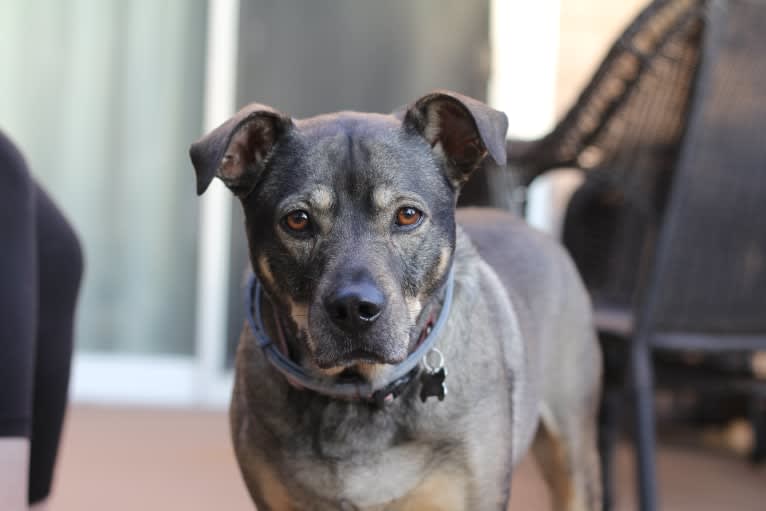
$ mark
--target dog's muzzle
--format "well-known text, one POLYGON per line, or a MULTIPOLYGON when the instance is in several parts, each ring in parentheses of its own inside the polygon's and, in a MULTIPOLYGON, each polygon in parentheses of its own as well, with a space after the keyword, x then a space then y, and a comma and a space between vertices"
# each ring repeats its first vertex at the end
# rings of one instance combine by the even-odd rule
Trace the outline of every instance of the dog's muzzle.
POLYGON ((438 317, 423 340, 402 362, 394 366, 386 381, 372 383, 368 382, 342 382, 309 374, 300 366, 296 364, 280 351, 279 347, 266 333, 262 316, 262 302, 263 290, 255 275, 250 275, 245 295, 246 317, 250 328, 258 344, 263 351, 268 361, 293 384, 336 399, 351 400, 368 400, 378 402, 389 401, 392 386, 400 386, 401 382, 408 382, 413 379, 423 359, 433 347, 449 316, 454 293, 454 271, 451 267, 447 279, 444 300, 438 317))

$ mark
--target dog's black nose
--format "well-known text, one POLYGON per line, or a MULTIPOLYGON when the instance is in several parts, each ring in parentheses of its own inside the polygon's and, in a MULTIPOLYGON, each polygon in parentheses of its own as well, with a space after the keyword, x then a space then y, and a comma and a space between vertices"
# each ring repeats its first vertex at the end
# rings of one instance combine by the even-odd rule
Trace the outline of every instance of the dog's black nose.
POLYGON ((369 327, 381 314, 385 305, 385 298, 381 291, 370 281, 362 281, 341 286, 324 300, 326 310, 333 323, 343 330, 350 333, 369 327))

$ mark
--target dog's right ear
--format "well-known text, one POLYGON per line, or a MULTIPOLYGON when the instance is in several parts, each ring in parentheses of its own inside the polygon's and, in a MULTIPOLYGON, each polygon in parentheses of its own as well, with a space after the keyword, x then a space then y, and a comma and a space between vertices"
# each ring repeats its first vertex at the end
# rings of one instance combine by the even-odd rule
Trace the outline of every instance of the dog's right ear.
POLYGON ((220 178, 235 195, 243 197, 251 192, 256 182, 279 138, 293 126, 292 120, 287 116, 265 105, 254 103, 243 108, 234 116, 190 146, 189 153, 196 173, 197 183, 197 194, 202 195, 214 177, 220 178))

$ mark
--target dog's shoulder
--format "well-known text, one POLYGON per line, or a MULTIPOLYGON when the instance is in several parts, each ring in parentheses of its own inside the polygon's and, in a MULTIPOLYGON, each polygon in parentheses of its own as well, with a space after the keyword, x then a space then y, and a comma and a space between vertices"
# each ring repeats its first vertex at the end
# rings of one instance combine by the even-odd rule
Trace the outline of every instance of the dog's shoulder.
POLYGON ((457 211, 456 219, 476 252, 495 272, 513 301, 529 310, 532 316, 543 315, 548 311, 556 309, 562 299, 574 302, 578 310, 585 311, 589 302, 586 292, 575 266, 562 244, 548 235, 529 226, 525 221, 502 210, 486 208, 462 208, 457 211))
POLYGON ((469 239, 476 251, 498 274, 504 281, 511 273, 516 279, 528 277, 538 281, 557 267, 572 265, 568 255, 560 243, 547 235, 531 227, 523 220, 503 210, 488 208, 462 208, 457 210, 456 220, 469 239))

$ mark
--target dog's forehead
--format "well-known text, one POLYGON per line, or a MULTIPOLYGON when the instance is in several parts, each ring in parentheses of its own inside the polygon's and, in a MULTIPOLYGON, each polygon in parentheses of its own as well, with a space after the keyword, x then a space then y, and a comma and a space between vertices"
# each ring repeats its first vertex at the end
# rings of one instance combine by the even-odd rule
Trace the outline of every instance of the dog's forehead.
POLYGON ((309 181, 313 183, 323 183, 333 187, 350 187, 356 191, 387 184, 394 187, 412 185, 417 178, 418 170, 433 163, 429 147, 424 139, 414 138, 403 129, 400 120, 391 115, 351 112, 339 112, 297 121, 296 125, 302 141, 301 164, 309 181))
POLYGON ((298 128, 305 143, 307 164, 328 168, 322 169, 336 174, 340 169, 357 170, 374 166, 383 154, 390 152, 397 145, 400 131, 400 127, 395 118, 378 114, 366 114, 351 112, 344 112, 312 118, 298 123, 298 128))

